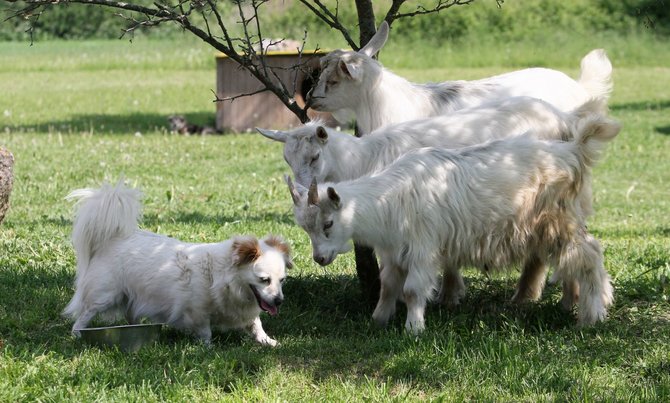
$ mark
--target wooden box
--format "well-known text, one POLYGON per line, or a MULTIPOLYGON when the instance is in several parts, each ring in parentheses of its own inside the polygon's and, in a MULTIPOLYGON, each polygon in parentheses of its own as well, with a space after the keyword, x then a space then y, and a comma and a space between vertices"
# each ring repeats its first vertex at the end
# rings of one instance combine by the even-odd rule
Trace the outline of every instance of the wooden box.
MULTIPOLYGON (((248 132, 257 127, 272 129, 289 129, 300 124, 299 119, 270 91, 229 100, 216 102, 216 128, 223 131, 242 132, 248 132)), ((319 70, 319 59, 327 52, 304 52, 301 56, 297 52, 285 51, 270 52, 265 56, 267 65, 293 94, 295 99, 299 106, 304 107, 306 95, 318 78, 319 70), (300 63, 305 64, 299 69, 291 68, 300 63)), ((252 93, 263 88, 262 84, 248 72, 224 54, 216 56, 217 84, 217 97, 221 99, 252 93)), ((330 114, 317 112, 309 110, 308 115, 312 119, 319 118, 331 125, 337 124, 330 114)))

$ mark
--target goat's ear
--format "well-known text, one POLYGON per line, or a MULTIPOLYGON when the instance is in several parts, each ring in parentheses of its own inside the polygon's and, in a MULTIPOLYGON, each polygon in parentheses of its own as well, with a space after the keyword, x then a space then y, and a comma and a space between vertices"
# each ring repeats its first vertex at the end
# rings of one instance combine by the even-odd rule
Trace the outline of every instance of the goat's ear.
POLYGON ((308 205, 318 205, 319 202, 318 189, 316 178, 313 178, 308 191, 308 205))
POLYGON ((267 138, 284 143, 286 142, 288 135, 286 132, 275 130, 271 130, 259 128, 257 127, 256 129, 259 133, 267 138))
MULTIPOLYGON (((299 205, 301 197, 301 192, 298 191, 292 181, 290 177, 291 176, 285 175, 285 180, 288 186, 294 205, 299 205)), ((299 183, 298 186, 300 186, 299 183)))
POLYGON ((325 144, 328 140, 328 134, 326 129, 322 126, 318 126, 316 130, 316 136, 317 138, 320 142, 325 144))
POLYGON ((327 190, 327 194, 330 201, 335 209, 339 209, 341 206, 341 201, 340 197, 337 193, 333 187, 328 187, 327 190))
POLYGON ((368 56, 372 57, 382 49, 388 38, 389 30, 389 26, 387 22, 383 21, 380 25, 376 33, 364 47, 359 50, 359 52, 368 56))
POLYGON ((238 237, 234 239, 232 247, 232 263, 236 266, 240 266, 252 263, 261 256, 262 252, 258 240, 253 237, 238 237))
POLYGON ((362 78, 362 65, 358 64, 347 62, 343 60, 339 60, 338 64, 338 68, 342 76, 348 79, 351 79, 359 82, 362 78))

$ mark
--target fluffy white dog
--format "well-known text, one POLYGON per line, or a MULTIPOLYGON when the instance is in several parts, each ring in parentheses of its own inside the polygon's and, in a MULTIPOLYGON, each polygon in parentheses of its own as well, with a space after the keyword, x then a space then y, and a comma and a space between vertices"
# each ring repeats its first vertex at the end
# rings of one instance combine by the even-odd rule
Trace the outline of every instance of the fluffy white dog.
POLYGON ((193 332, 208 345, 211 341, 211 327, 222 330, 243 329, 261 344, 274 346, 278 343, 264 332, 259 316, 262 310, 274 316, 283 301, 282 284, 286 276, 286 269, 292 265, 288 246, 280 237, 269 236, 260 241, 250 236, 238 237, 218 243, 194 244, 138 229, 141 207, 139 190, 125 187, 121 181, 115 186, 105 184, 99 189, 82 189, 73 191, 66 198, 78 200, 72 238, 77 258, 76 293, 64 311, 65 315, 75 320, 72 331, 76 335, 99 313, 109 321, 124 315, 130 324, 144 317, 155 322, 164 322, 173 327, 193 332))

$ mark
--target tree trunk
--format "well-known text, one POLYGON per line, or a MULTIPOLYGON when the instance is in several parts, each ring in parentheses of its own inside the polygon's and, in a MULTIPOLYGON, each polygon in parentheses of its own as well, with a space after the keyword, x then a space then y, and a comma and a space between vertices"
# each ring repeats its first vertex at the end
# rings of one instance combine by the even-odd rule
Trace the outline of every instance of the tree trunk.
MULTIPOLYGON (((368 305, 375 306, 379 298, 380 287, 379 268, 373 249, 360 244, 355 243, 354 246, 356 268, 362 291, 363 296, 368 305)), ((356 0, 356 5, 357 9, 360 33, 360 48, 366 45, 376 32, 376 27, 374 13, 371 0, 356 0)), ((357 128, 355 135, 360 136, 357 128)))
POLYGON ((360 48, 366 45, 376 32, 376 27, 374 13, 372 6, 372 2, 369 0, 356 0, 356 4, 360 33, 359 37, 360 43, 360 48))
POLYGON ((3 147, 0 147, 0 223, 2 222, 9 207, 9 198, 12 190, 13 178, 13 169, 14 159, 12 153, 3 147))

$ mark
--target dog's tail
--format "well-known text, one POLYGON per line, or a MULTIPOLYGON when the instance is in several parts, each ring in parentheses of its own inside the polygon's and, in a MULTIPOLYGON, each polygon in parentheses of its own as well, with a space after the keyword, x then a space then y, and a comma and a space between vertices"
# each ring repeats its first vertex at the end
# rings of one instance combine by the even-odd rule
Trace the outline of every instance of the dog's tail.
POLYGON ((127 237, 137 230, 141 210, 140 193, 137 189, 127 188, 121 179, 115 186, 106 183, 99 189, 80 189, 72 191, 65 199, 77 201, 77 209, 73 227, 72 239, 77 259, 77 272, 81 273, 87 269, 91 258, 106 242, 115 237, 127 237))
POLYGON ((578 80, 579 84, 583 86, 592 99, 603 99, 606 101, 609 97, 612 90, 612 65, 604 49, 594 49, 581 59, 581 74, 578 80))
POLYGON ((616 121, 600 114, 595 114, 586 117, 577 122, 575 132, 575 138, 573 142, 575 146, 575 152, 581 164, 587 167, 593 167, 601 155, 608 142, 617 136, 621 129, 621 125, 616 121))

